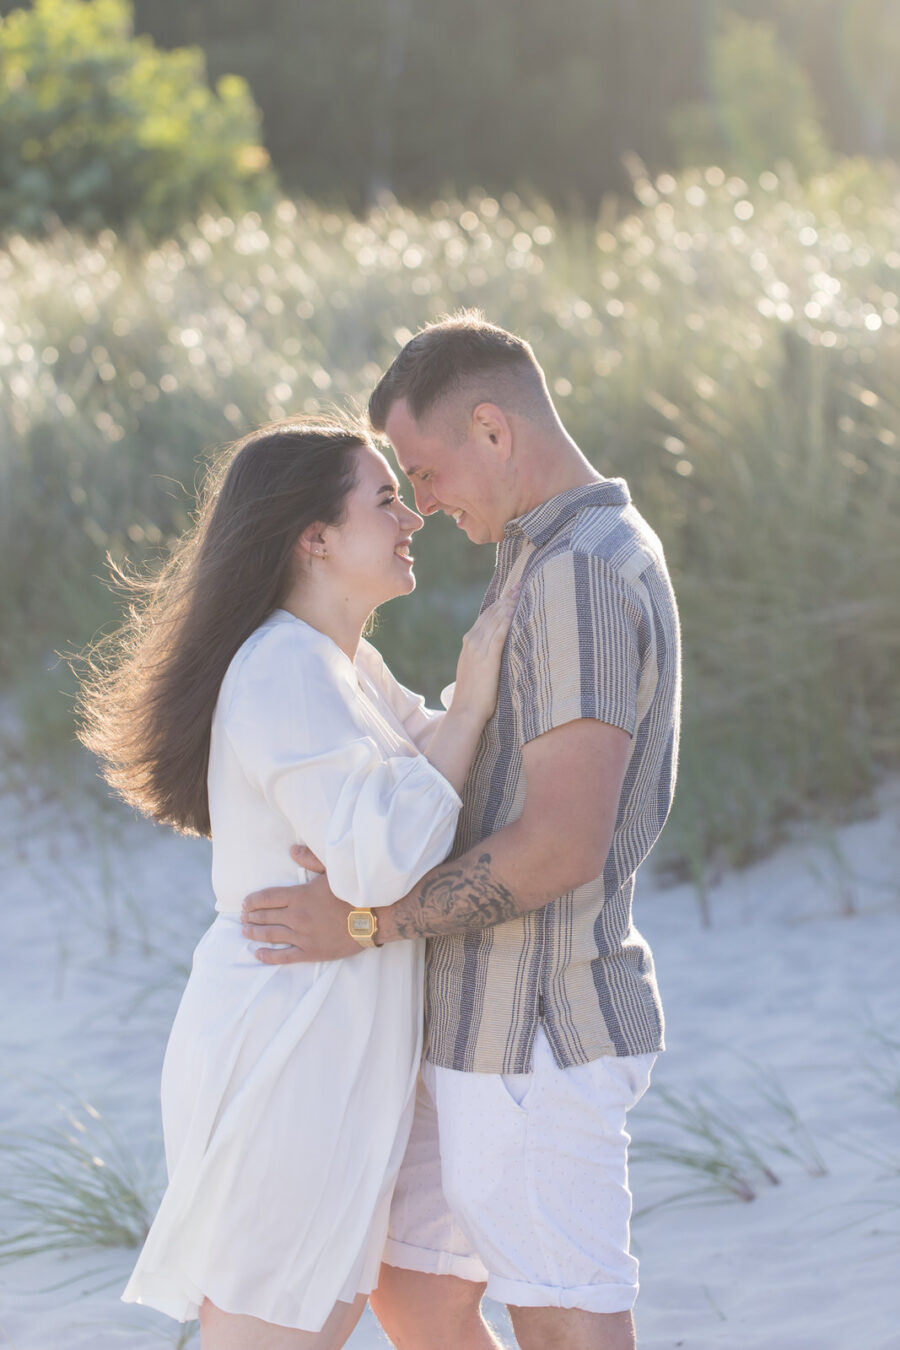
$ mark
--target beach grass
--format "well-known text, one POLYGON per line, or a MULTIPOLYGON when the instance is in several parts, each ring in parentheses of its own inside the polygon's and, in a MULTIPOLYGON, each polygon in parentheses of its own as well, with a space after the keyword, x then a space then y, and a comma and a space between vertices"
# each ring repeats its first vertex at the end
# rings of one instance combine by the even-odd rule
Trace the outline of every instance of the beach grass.
MULTIPOLYGON (((105 232, 90 240, 62 231, 44 241, 7 238, 0 259, 0 675, 16 696, 26 728, 22 753, 38 758, 71 741, 71 678, 56 653, 76 648, 114 617, 115 606, 103 583, 105 552, 142 562, 161 556, 189 520, 202 457, 265 420, 353 403, 360 407, 381 370, 418 325, 465 304, 532 340, 567 428, 602 472, 627 477, 635 501, 663 538, 680 602, 685 644, 685 711, 678 798, 658 857, 702 889, 720 866, 748 861, 776 842, 797 813, 832 817, 865 796, 900 751, 897 674, 900 657, 900 405, 895 394, 900 342, 900 180, 895 170, 851 161, 802 186, 786 170, 749 183, 715 168, 653 179, 634 169, 639 208, 626 216, 562 217, 544 203, 477 193, 415 212, 387 199, 360 218, 303 201, 282 201, 268 217, 204 217, 159 246, 105 232)), ((493 551, 469 546, 446 520, 435 520, 417 539, 418 592, 406 603, 384 607, 375 636, 403 681, 434 697, 453 672, 459 637, 476 612, 493 551)))
POLYGON ((772 1151, 796 1163, 811 1177, 823 1177, 829 1174, 829 1169, 812 1133, 801 1117, 778 1074, 769 1066, 760 1065, 749 1059, 743 1059, 753 1078, 756 1091, 761 1102, 769 1108, 772 1124, 768 1127, 766 1137, 772 1151))
POLYGON ((642 1214, 666 1205, 714 1203, 731 1200, 752 1202, 763 1188, 782 1185, 783 1177, 779 1158, 790 1161, 812 1178, 828 1175, 827 1165, 815 1141, 775 1072, 748 1061, 752 1076, 754 1100, 739 1107, 723 1092, 710 1089, 679 1093, 664 1086, 656 1086, 648 1114, 653 1127, 649 1130, 643 1126, 630 1151, 635 1162, 653 1164, 667 1177, 689 1178, 689 1185, 642 1209, 642 1214))
POLYGON ((659 1086, 655 1092, 654 1121, 665 1129, 664 1136, 638 1138, 632 1146, 632 1161, 662 1164, 666 1170, 689 1175, 691 1182, 688 1190, 674 1193, 661 1203, 669 1205, 685 1202, 696 1203, 732 1199, 748 1202, 755 1199, 761 1184, 779 1185, 781 1179, 742 1125, 735 1120, 733 1112, 724 1098, 713 1094, 678 1094, 659 1086))
POLYGON ((864 1069, 869 1086, 883 1100, 900 1109, 900 1024, 890 1027, 872 1025, 867 1030, 868 1049, 864 1061, 864 1069))
POLYGON ((11 1138, 0 1144, 0 1201, 5 1215, 0 1235, 0 1264, 54 1251, 85 1248, 138 1248, 145 1238, 154 1209, 155 1186, 146 1166, 138 1161, 92 1104, 82 1102, 66 1113, 65 1124, 35 1131, 23 1139, 11 1138))
POLYGON ((110 1318, 78 1321, 79 1332, 96 1331, 99 1343, 110 1347, 121 1344, 126 1347, 134 1347, 138 1325, 141 1345, 145 1346, 151 1341, 172 1350, 181 1350, 197 1341, 200 1329, 199 1320, 173 1325, 170 1319, 162 1320, 162 1315, 150 1319, 149 1310, 132 1308, 128 1310, 127 1320, 114 1320, 110 1318), (146 1322, 140 1318, 141 1311, 148 1314, 146 1322))

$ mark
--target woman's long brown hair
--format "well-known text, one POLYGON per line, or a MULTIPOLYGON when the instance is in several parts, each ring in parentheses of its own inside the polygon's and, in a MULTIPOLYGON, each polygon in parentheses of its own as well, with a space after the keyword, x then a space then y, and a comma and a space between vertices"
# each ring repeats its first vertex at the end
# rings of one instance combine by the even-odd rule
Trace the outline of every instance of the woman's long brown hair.
POLYGON ((186 833, 210 834, 207 777, 212 718, 221 682, 238 648, 280 603, 291 580, 291 552, 300 534, 312 523, 339 524, 356 477, 358 448, 369 438, 354 422, 316 422, 284 421, 250 434, 222 456, 206 477, 194 526, 159 572, 148 578, 116 571, 116 580, 131 596, 125 623, 92 651, 79 699, 79 740, 99 757, 105 779, 120 795, 150 817, 186 833))

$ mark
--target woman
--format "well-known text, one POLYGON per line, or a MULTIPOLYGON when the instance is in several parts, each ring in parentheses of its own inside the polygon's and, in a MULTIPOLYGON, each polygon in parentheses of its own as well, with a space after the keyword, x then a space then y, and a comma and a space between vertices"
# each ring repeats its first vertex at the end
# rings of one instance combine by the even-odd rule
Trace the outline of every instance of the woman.
POLYGON ((167 1049, 161 1091, 169 1186, 124 1296, 184 1320, 200 1315, 203 1350, 336 1350, 348 1337, 377 1278, 392 1189, 409 1130, 420 1048, 421 944, 394 944, 323 965, 262 966, 239 928, 240 902, 251 889, 297 881, 288 848, 302 842, 326 865, 332 888, 353 908, 391 903, 445 856, 453 841, 461 788, 484 724, 493 709, 500 656, 514 602, 509 596, 484 613, 464 641, 452 705, 446 714, 433 713, 398 683, 361 633, 376 605, 414 590, 411 536, 424 522, 401 501, 390 466, 356 425, 282 423, 247 436, 205 491, 197 526, 122 631, 114 659, 85 688, 83 741, 100 756, 112 786, 154 819, 211 837, 217 918, 200 942, 167 1049))

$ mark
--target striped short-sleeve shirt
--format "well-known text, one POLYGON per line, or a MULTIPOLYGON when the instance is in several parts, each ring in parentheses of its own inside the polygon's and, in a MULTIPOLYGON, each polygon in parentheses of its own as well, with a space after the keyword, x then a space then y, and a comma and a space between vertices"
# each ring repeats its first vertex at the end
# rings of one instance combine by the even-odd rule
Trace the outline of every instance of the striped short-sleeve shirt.
POLYGON ((496 711, 485 729, 463 795, 463 806, 452 856, 459 856, 521 815, 526 793, 521 750, 528 741, 572 720, 591 717, 627 730, 632 741, 612 844, 601 876, 532 912, 484 930, 429 940, 425 991, 429 1061, 463 1071, 514 1073, 529 1071, 536 1029, 542 1024, 559 1066, 579 1065, 604 1055, 634 1055, 663 1048, 663 1019, 650 948, 631 921, 635 872, 657 839, 670 808, 676 772, 680 683, 678 615, 660 541, 635 509, 623 480, 603 480, 559 494, 507 526, 484 604, 490 603, 509 582, 520 581, 521 592, 503 658, 496 711))

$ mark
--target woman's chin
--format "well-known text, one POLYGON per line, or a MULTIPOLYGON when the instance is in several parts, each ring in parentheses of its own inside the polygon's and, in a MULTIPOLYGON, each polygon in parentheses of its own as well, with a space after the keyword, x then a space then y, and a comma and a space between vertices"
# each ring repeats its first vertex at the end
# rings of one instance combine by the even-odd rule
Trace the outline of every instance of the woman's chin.
POLYGON ((399 596, 405 595, 411 593, 416 587, 416 578, 411 567, 402 581, 398 583, 397 588, 394 592, 394 595, 399 596))
POLYGON ((395 598, 399 598, 412 593, 416 587, 416 579, 411 570, 405 579, 396 581, 389 590, 386 587, 385 592, 377 602, 376 608, 381 605, 395 598))

